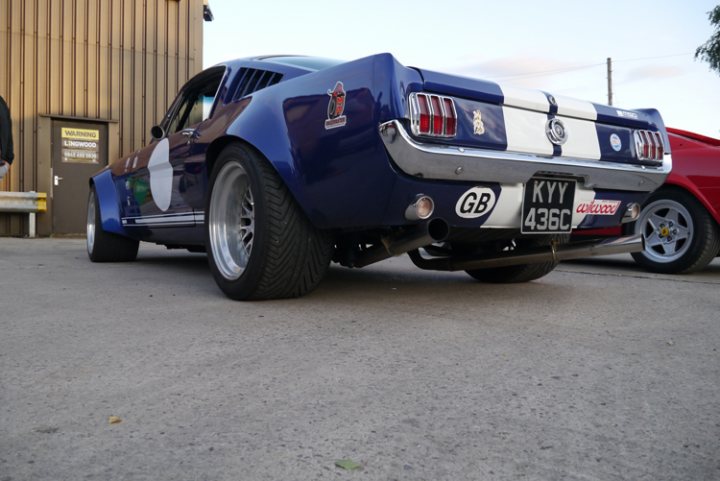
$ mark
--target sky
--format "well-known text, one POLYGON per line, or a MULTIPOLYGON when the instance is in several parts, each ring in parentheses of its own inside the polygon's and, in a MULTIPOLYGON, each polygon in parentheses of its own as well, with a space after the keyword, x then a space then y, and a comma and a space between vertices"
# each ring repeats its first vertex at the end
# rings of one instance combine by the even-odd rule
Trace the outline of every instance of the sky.
POLYGON ((533 88, 599 103, 607 103, 607 57, 612 59, 613 105, 623 108, 658 108, 667 125, 720 138, 720 74, 710 70, 708 64, 694 58, 695 50, 710 38, 713 32, 707 14, 720 0, 605 0, 598 2, 583 0, 507 0, 503 2, 476 0, 358 0, 354 1, 302 0, 271 0, 248 2, 241 0, 208 0, 215 21, 204 23, 203 63, 206 67, 229 59, 271 54, 298 54, 350 60, 382 52, 392 53, 402 64, 464 76, 485 79, 517 87, 533 88))

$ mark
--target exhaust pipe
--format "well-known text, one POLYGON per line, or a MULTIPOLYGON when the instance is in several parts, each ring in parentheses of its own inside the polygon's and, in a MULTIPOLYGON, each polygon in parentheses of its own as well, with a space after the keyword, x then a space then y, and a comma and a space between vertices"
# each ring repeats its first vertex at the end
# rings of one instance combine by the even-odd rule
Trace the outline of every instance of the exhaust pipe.
POLYGON ((463 258, 439 258, 427 259, 422 257, 419 252, 415 251, 409 253, 414 264, 421 269, 445 271, 454 271, 501 267, 522 264, 533 264, 549 262, 557 262, 581 258, 624 253, 639 252, 644 248, 642 235, 631 236, 608 239, 598 242, 584 242, 572 245, 550 246, 540 249, 531 249, 520 252, 512 252, 492 258, 483 259, 463 258))
POLYGON ((387 259, 391 257, 400 255, 443 240, 447 237, 449 230, 447 223, 441 219, 437 218, 428 222, 421 224, 408 233, 400 237, 394 239, 390 238, 382 238, 382 245, 375 246, 367 250, 360 253, 353 262, 352 267, 360 268, 387 259))

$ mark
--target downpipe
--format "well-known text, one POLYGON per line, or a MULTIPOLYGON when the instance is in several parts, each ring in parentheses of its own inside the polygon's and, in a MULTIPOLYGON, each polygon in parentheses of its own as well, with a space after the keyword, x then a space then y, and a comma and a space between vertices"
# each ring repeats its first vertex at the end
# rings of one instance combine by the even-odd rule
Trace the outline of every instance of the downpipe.
POLYGON ((623 237, 607 239, 597 242, 585 242, 568 245, 552 245, 542 248, 530 249, 520 252, 512 252, 491 258, 484 259, 470 258, 423 258, 417 250, 408 253, 416 267, 428 270, 451 271, 471 270, 501 267, 524 264, 534 264, 550 262, 556 262, 589 257, 626 253, 641 252, 644 247, 642 234, 623 237))
POLYGON ((401 255, 408 252, 413 251, 436 242, 442 241, 447 237, 449 230, 447 223, 441 219, 437 218, 419 225, 418 225, 405 234, 397 238, 383 238, 382 243, 359 253, 353 262, 352 267, 360 268, 392 257, 401 255))

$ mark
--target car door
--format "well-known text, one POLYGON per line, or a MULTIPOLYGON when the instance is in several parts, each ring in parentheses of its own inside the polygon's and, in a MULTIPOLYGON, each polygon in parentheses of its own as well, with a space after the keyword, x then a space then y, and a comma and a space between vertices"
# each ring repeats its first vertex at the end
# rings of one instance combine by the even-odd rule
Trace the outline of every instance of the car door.
POLYGON ((159 127, 153 127, 153 142, 125 160, 130 174, 126 184, 129 199, 125 204, 123 223, 126 228, 143 229, 143 237, 163 242, 188 242, 178 230, 187 231, 203 223, 204 191, 207 176, 204 171, 205 154, 209 139, 198 142, 202 125, 208 121, 212 113, 217 92, 224 73, 224 67, 217 67, 205 71, 195 77, 184 86, 159 127))

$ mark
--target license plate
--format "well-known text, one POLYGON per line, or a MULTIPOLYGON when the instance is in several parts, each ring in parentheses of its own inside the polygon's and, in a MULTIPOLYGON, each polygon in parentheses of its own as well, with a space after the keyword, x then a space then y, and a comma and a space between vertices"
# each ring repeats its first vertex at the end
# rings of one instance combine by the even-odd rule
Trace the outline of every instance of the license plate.
POLYGON ((572 180, 564 180, 544 178, 533 178, 525 185, 522 210, 521 232, 527 234, 570 233, 572 228, 572 220, 576 182, 572 180))

